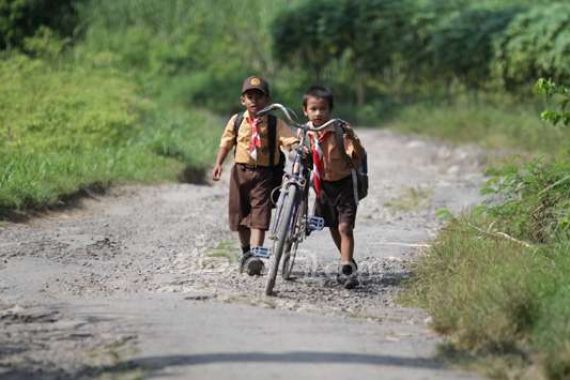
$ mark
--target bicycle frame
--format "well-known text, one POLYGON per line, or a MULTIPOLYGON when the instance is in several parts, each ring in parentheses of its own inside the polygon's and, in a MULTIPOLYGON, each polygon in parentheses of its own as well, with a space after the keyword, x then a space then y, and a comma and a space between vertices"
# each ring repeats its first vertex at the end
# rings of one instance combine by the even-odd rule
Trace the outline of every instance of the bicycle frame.
MULTIPOLYGON (((267 295, 272 295, 277 273, 282 255, 285 253, 282 275, 287 280, 290 276, 298 244, 304 240, 307 234, 308 219, 308 202, 310 178, 310 171, 307 167, 307 152, 305 146, 308 131, 321 131, 339 119, 333 119, 318 127, 314 127, 309 124, 300 124, 291 117, 292 111, 279 104, 273 104, 258 112, 260 116, 277 109, 283 111, 290 125, 301 130, 299 145, 295 148, 295 153, 290 171, 284 175, 279 198, 277 202, 275 215, 270 227, 270 238, 274 241, 270 267, 265 290, 267 295), (289 254, 294 246, 293 257, 289 254)), ((324 223, 321 218, 314 218, 322 220, 319 224, 321 230, 324 223)))

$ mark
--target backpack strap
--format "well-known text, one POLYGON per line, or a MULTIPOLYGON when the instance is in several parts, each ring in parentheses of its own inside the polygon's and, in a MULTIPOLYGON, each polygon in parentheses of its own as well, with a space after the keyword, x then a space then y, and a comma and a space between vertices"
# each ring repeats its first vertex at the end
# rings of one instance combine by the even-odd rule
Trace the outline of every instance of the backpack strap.
POLYGON ((344 136, 346 122, 341 121, 335 125, 335 133, 339 149, 341 149, 347 163, 351 169, 351 173, 353 189, 353 193, 355 204, 357 205, 359 204, 358 191, 358 171, 353 162, 346 152, 344 148, 344 141, 343 134, 344 136))
POLYGON ((276 150, 277 118, 269 113, 268 118, 268 139, 269 139, 268 143, 270 159, 269 160, 269 166, 271 167, 275 166, 275 150, 276 150))
POLYGON ((337 141, 337 143, 339 147, 342 151, 346 161, 349 165, 351 168, 355 168, 354 164, 351 158, 352 157, 349 157, 344 148, 344 135, 346 122, 340 122, 335 125, 335 133, 337 141))
MULTIPOLYGON (((276 140, 277 118, 270 114, 268 117, 268 140, 269 153, 270 157, 269 162, 271 167, 275 165, 275 161, 274 157, 276 148, 276 140)), ((234 150, 234 157, 237 147, 237 138, 240 127, 244 119, 244 112, 236 114, 233 127, 234 133, 234 146, 236 147, 234 150)))
POLYGON ((237 113, 235 116, 233 128, 234 134, 234 156, 235 156, 237 148, 237 138, 239 129, 243 121, 244 117, 244 113, 243 112, 241 113, 237 113))

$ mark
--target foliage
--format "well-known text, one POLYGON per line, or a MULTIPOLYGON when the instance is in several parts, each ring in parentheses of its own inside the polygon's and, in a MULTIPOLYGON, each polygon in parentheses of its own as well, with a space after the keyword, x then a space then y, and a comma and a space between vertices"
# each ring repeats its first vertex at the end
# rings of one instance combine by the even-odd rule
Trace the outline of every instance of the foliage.
MULTIPOLYGON (((472 353, 477 357, 500 357, 506 364, 513 355, 524 365, 537 364, 549 379, 565 379, 570 372, 569 348, 570 336, 570 310, 566 301, 570 286, 570 164, 567 152, 523 163, 516 162, 489 170, 490 178, 482 189, 483 193, 491 196, 487 203, 459 218, 453 217, 430 250, 415 267, 416 277, 411 281, 407 299, 426 308, 432 314, 434 327, 439 331, 449 335, 453 350, 472 353)), ((561 109, 565 112, 568 102, 566 89, 546 80, 539 80, 536 88, 547 96, 562 95, 561 109)), ((554 123, 565 120, 560 115, 551 119, 554 123)), ((554 133, 562 130, 547 126, 554 133)))
MULTIPOLYGON (((438 331, 447 335, 455 350, 483 357, 503 358, 506 364, 514 355, 519 361, 529 366, 531 360, 542 367, 550 379, 563 379, 567 375, 570 364, 568 353, 570 309, 566 300, 570 286, 570 261, 568 241, 538 248, 529 248, 493 232, 497 230, 492 220, 475 212, 453 220, 438 237, 428 252, 414 266, 415 277, 411 281, 403 300, 426 308, 433 319, 432 326, 438 331)), ((491 366, 485 365, 482 371, 492 371, 491 366)))
POLYGON ((340 61, 349 66, 355 82, 354 89, 360 106, 364 105, 364 93, 366 80, 375 75, 381 75, 390 66, 394 53, 398 47, 398 38, 404 29, 407 15, 409 2, 405 1, 395 2, 390 0, 342 1, 318 0, 320 1, 303 2, 299 6, 286 9, 276 17, 272 27, 274 57, 284 65, 292 65, 298 67, 309 66, 313 75, 312 81, 319 83, 322 79, 322 72, 327 66, 340 61))
POLYGON ((541 121, 537 114, 539 109, 537 105, 532 103, 518 104, 507 96, 485 96, 481 94, 478 103, 466 96, 456 96, 455 102, 424 102, 404 107, 394 115, 395 120, 387 124, 402 132, 427 135, 459 143, 475 142, 489 148, 505 150, 515 150, 527 152, 540 152, 546 154, 555 154, 564 150, 567 141, 570 137, 570 132, 566 129, 553 128, 549 125, 541 121))
POLYGON ((301 3, 298 7, 287 9, 276 16, 272 25, 273 52, 276 59, 284 65, 306 65, 314 75, 318 82, 321 77, 321 72, 332 60, 337 59, 341 56, 348 42, 351 21, 350 15, 345 12, 345 2, 340 3, 329 0, 320 0, 301 3))
POLYGON ((172 180, 187 167, 202 167, 213 158, 215 144, 214 137, 219 138, 217 130, 209 126, 220 122, 199 113, 180 110, 175 114, 139 96, 137 86, 125 76, 109 68, 95 69, 78 61, 55 65, 42 59, 32 59, 22 55, 14 55, 0 64, 0 80, 3 84, 0 90, 0 143, 0 213, 10 209, 23 209, 54 204, 64 195, 73 193, 94 183, 106 185, 111 182, 172 180), (197 149, 196 141, 202 142, 197 149))
POLYGON ((54 31, 62 37, 72 36, 77 28, 78 22, 78 17, 75 7, 84 0, 60 0, 56 1, 46 0, 0 0, 0 50, 22 47, 23 42, 25 38, 34 36, 39 29, 48 28, 54 31))
POLYGON ((519 8, 507 8, 498 10, 482 9, 468 9, 441 23, 433 32, 431 36, 431 46, 433 57, 432 70, 440 77, 453 77, 458 79, 468 87, 478 89, 486 82, 490 74, 490 64, 493 57, 492 42, 495 37, 501 34, 516 14, 520 12, 519 8))
POLYGON ((491 206, 487 209, 488 214, 493 217, 498 228, 516 237, 538 243, 545 243, 570 238, 570 162, 563 160, 544 163, 540 160, 534 160, 521 167, 514 165, 508 165, 490 172, 494 174, 483 189, 485 194, 495 194, 501 200, 500 204, 491 206))
POLYGON ((522 13, 515 17, 504 33, 497 41, 495 48, 494 72, 508 90, 516 90, 519 86, 534 83, 538 77, 550 78, 556 82, 563 83, 570 81, 570 24, 570 4, 555 3, 548 6, 539 6, 527 12, 522 13))
POLYGON ((89 28, 86 34, 86 43, 82 51, 84 55, 106 52, 116 57, 122 69, 134 72, 149 94, 160 96, 159 90, 164 90, 162 83, 176 77, 171 83, 176 87, 179 102, 205 107, 216 112, 226 114, 233 112, 239 105, 239 89, 243 78, 254 73, 266 76, 271 81, 274 71, 274 65, 270 53, 270 42, 268 34, 263 32, 268 26, 277 10, 286 5, 286 0, 267 2, 259 0, 232 2, 217 0, 169 0, 162 2, 151 0, 127 0, 118 2, 107 0, 93 0, 82 12, 83 17, 89 20, 89 28), (256 20, 253 28, 251 20, 256 20))
POLYGON ((546 110, 541 113, 541 117, 542 119, 551 123, 555 126, 559 124, 566 126, 570 126, 570 88, 563 85, 559 85, 550 80, 542 78, 537 81, 535 88, 536 92, 543 95, 548 99, 553 101, 558 109, 556 110, 546 110))

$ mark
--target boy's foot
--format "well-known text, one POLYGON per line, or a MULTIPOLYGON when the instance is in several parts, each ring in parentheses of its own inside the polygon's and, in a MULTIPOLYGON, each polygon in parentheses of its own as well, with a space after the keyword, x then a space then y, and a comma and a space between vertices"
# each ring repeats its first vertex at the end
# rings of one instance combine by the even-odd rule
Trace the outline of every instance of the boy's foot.
POLYGON ((343 285, 345 289, 353 289, 360 284, 359 283, 359 282, 356 274, 352 274, 354 275, 347 276, 345 280, 343 285))
POLYGON ((242 273, 245 271, 249 276, 257 275, 261 275, 262 270, 263 272, 264 265, 263 261, 259 258, 254 256, 249 252, 245 252, 242 256, 240 260, 239 272, 242 273))
POLYGON ((249 251, 247 252, 242 253, 239 264, 239 273, 243 273, 247 260, 251 257, 252 257, 251 253, 249 251))
POLYGON ((357 276, 357 271, 358 267, 353 258, 350 263, 342 264, 341 268, 341 272, 339 276, 339 281, 345 289, 352 289, 359 285, 359 282, 357 276))
POLYGON ((245 267, 246 273, 251 276, 257 275, 255 276, 260 276, 262 272, 264 267, 264 263, 263 262, 260 258, 251 256, 250 258, 246 260, 245 267))
POLYGON ((358 268, 358 267, 354 259, 351 259, 351 262, 342 264, 341 269, 341 273, 345 276, 349 276, 357 272, 358 268))

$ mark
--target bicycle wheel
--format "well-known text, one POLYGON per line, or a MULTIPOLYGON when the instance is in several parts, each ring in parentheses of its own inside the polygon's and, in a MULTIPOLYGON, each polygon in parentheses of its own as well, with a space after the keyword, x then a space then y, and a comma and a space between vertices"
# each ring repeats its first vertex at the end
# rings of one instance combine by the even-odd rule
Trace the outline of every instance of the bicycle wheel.
POLYGON ((281 273, 284 280, 290 280, 295 260, 297 250, 299 243, 302 238, 303 230, 305 222, 305 211, 306 205, 304 201, 299 208, 298 207, 294 216, 295 220, 294 227, 294 231, 291 237, 290 241, 288 241, 284 251, 282 269, 281 273))
POLYGON ((276 239, 273 245, 273 250, 266 284, 265 293, 267 295, 272 295, 274 287, 281 257, 286 246, 292 218, 295 205, 295 199, 297 188, 293 184, 281 195, 284 197, 281 208, 276 215, 278 225, 276 227, 276 239))
POLYGON ((287 281, 291 280, 291 276, 294 264, 294 262, 298 245, 298 242, 294 241, 296 242, 289 243, 287 247, 283 256, 283 261, 281 274, 283 279, 287 281))

